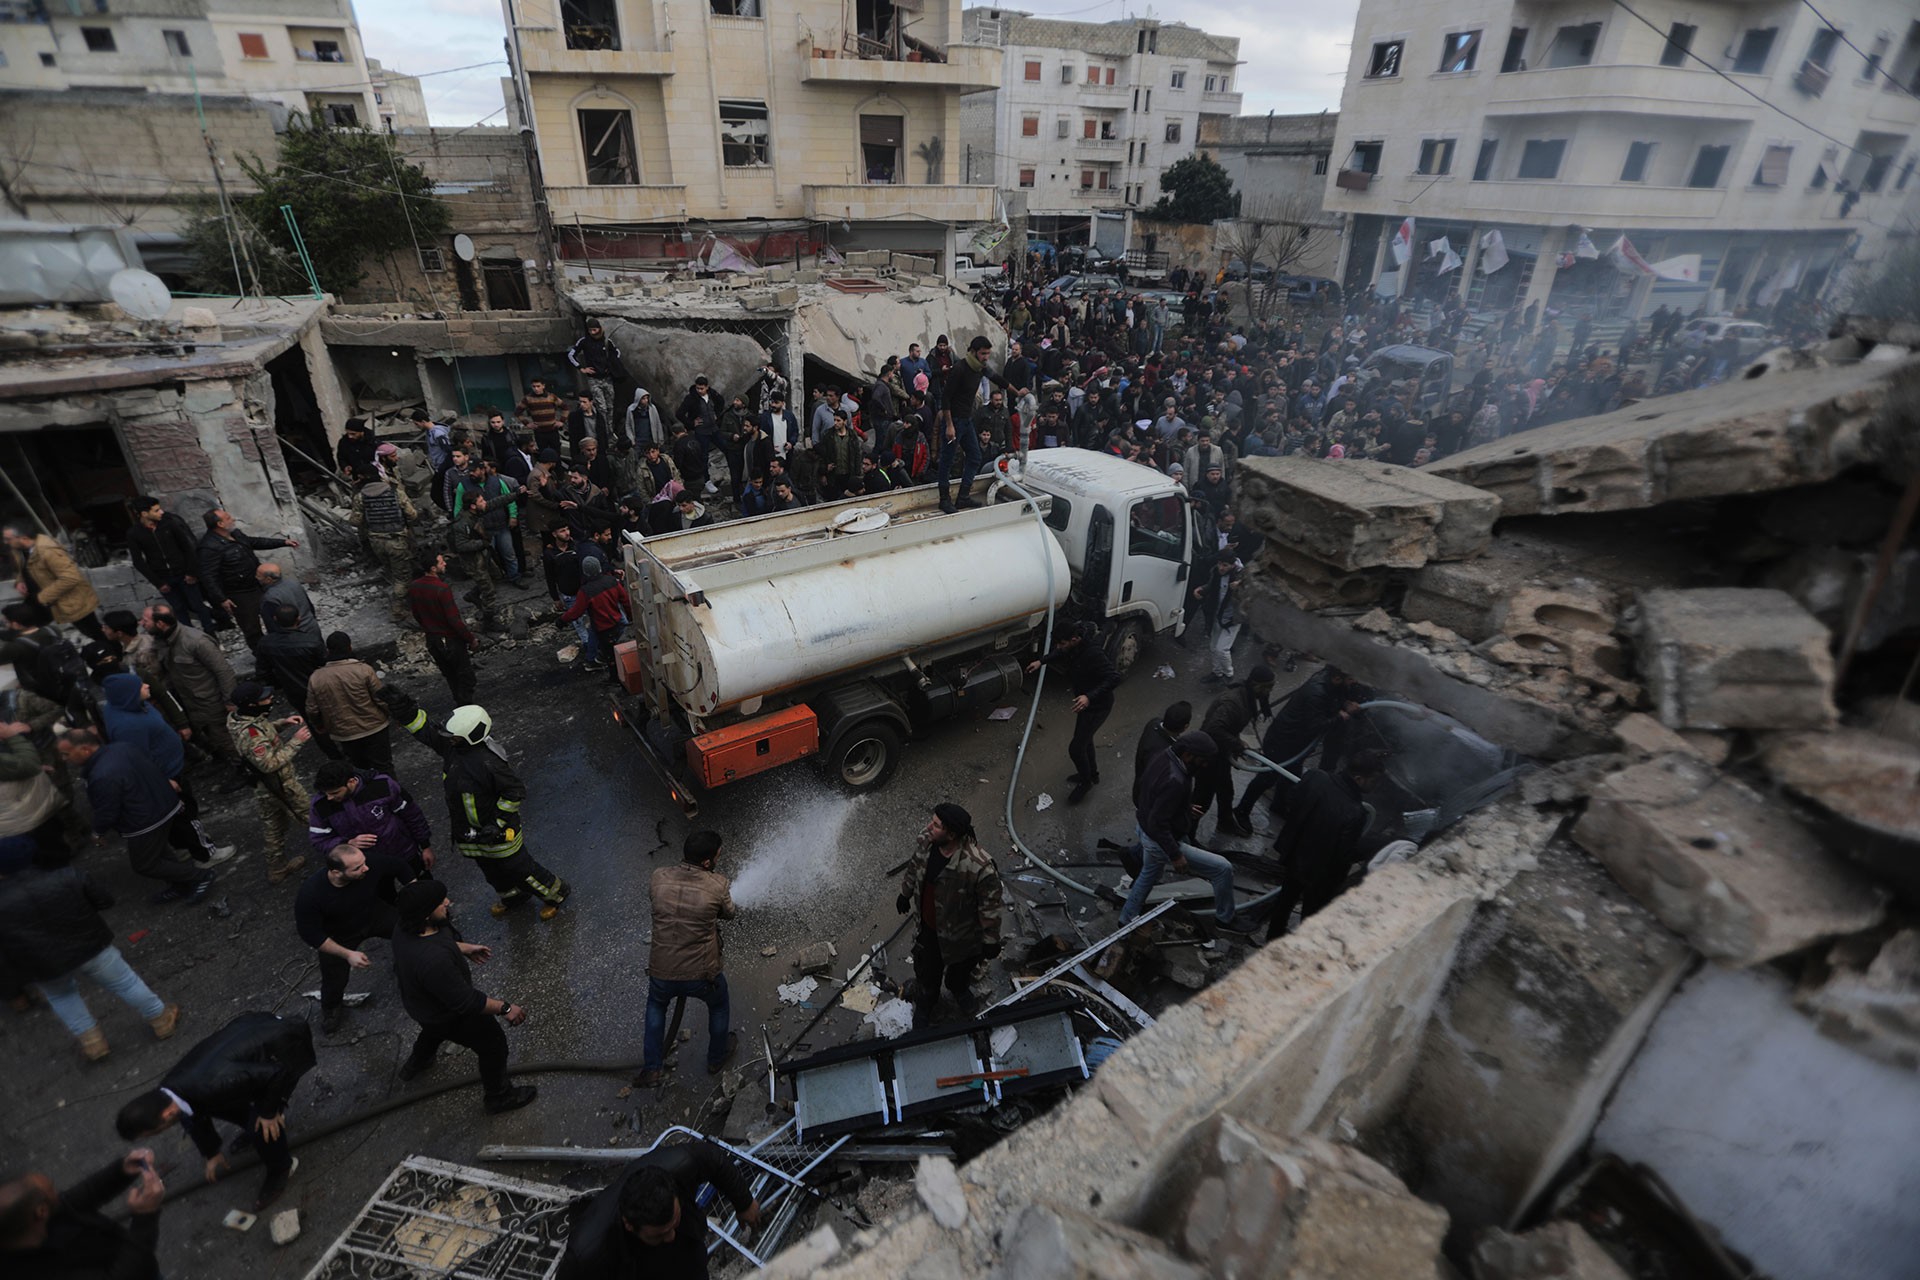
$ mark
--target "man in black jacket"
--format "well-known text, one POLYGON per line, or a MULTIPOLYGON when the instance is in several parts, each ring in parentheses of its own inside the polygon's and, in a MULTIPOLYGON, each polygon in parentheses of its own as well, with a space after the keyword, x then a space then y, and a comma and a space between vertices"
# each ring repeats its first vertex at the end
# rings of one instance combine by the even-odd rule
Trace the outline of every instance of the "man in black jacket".
POLYGON ((1270 668, 1262 664, 1253 668, 1246 681, 1231 684, 1209 703, 1201 727, 1215 743, 1216 754, 1200 781, 1199 804, 1217 804, 1217 830, 1224 835, 1243 836, 1252 835, 1251 827, 1239 820, 1233 808, 1232 762, 1244 749, 1241 734, 1261 710, 1266 709, 1274 678, 1270 668))
MULTIPOLYGON (((1340 668, 1329 665, 1312 675, 1287 698, 1264 731, 1259 754, 1299 775, 1298 760, 1319 738, 1347 722, 1374 693, 1340 668)), ((1252 810, 1261 796, 1271 788, 1276 789, 1272 803, 1275 813, 1284 807, 1286 796, 1293 784, 1264 769, 1251 782, 1233 812, 1238 825, 1249 828, 1252 810)), ((1323 759, 1336 758, 1338 753, 1323 751, 1323 759)))
POLYGON ((134 519, 128 530, 128 543, 136 571, 146 578, 178 612, 196 618, 203 629, 216 632, 224 625, 216 616, 200 586, 199 559, 195 539, 185 519, 164 509, 158 498, 140 494, 129 503, 134 519))
POLYGON ((537 1096, 535 1086, 513 1086, 507 1071, 508 1045, 495 1017, 517 1027, 526 1020, 527 1009, 511 1000, 490 998, 473 986, 468 961, 482 965, 492 956, 488 946, 463 942, 450 917, 450 899, 444 884, 427 878, 404 887, 397 896, 398 925, 392 939, 395 974, 405 1011, 421 1028, 410 1055, 398 1070, 401 1080, 411 1080, 432 1067, 441 1045, 450 1040, 477 1053, 486 1112, 496 1114, 524 1107, 537 1096))
POLYGON ((980 387, 984 379, 1010 392, 1010 380, 988 367, 987 360, 992 350, 992 341, 983 334, 971 340, 966 356, 954 363, 944 388, 941 410, 936 417, 937 471, 941 510, 951 512, 956 508, 948 489, 950 469, 957 450, 962 458, 957 507, 977 506, 971 495, 972 483, 982 461, 978 434, 971 425, 980 387))
POLYGON ((260 610, 263 587, 256 577, 260 562, 254 551, 279 548, 298 548, 297 540, 255 537, 240 532, 232 515, 222 508, 207 509, 203 517, 206 529, 197 546, 201 585, 216 605, 241 627, 250 649, 257 647, 263 632, 260 610))
POLYGON ((150 901, 198 903, 207 896, 216 878, 211 866, 232 858, 232 848, 214 848, 187 817, 181 795, 158 764, 130 742, 105 743, 92 730, 69 730, 56 739, 56 753, 68 767, 85 776, 95 834, 118 833, 124 837, 129 859, 136 872, 167 885, 150 901), (165 853, 169 845, 187 852, 192 863, 177 863, 165 853))
POLYGON ((1161 716, 1149 722, 1143 729, 1137 742, 1131 796, 1133 803, 1139 803, 1141 782, 1147 767, 1155 756, 1169 748, 1191 726, 1192 704, 1182 700, 1169 705, 1161 716))
POLYGON ((724 405, 721 397, 711 390, 708 377, 698 376, 678 407, 676 417, 693 436, 700 450, 699 481, 689 469, 688 462, 682 459, 677 443, 674 455, 685 483, 691 486, 701 482, 706 497, 718 493, 718 486, 711 478, 705 461, 720 444, 720 423, 724 405))
POLYGON ((1050 653, 1028 664, 1028 675, 1043 666, 1064 665, 1073 696, 1071 706, 1077 717, 1067 753, 1077 770, 1068 779, 1075 784, 1067 799, 1070 804, 1080 803, 1099 780, 1098 759, 1092 737, 1112 712, 1114 691, 1121 677, 1097 639, 1093 623, 1079 623, 1062 632, 1050 653))
MULTIPOLYGON (((312 675, 329 661, 326 645, 317 630, 302 628, 297 608, 290 604, 281 604, 273 612, 274 626, 265 633, 256 652, 256 674, 275 687, 302 718, 306 717, 308 688, 312 675)), ((323 733, 314 732, 312 741, 330 759, 342 758, 342 749, 323 733)))
POLYGON ((211 1183, 229 1166, 214 1120, 236 1125, 250 1135, 267 1173, 252 1210, 262 1212, 282 1195, 298 1163, 291 1155, 285 1122, 288 1103, 298 1082, 316 1063, 311 1031, 306 1021, 262 1012, 243 1013, 193 1047, 162 1079, 159 1087, 131 1099, 118 1113, 117 1130, 124 1139, 151 1137, 179 1123, 206 1160, 205 1177, 211 1183))
POLYGON ((1326 906, 1336 896, 1359 857, 1359 843, 1368 822, 1360 797, 1374 787, 1385 770, 1383 756, 1369 749, 1356 752, 1339 774, 1317 769, 1307 771, 1288 796, 1286 822, 1275 848, 1281 862, 1283 890, 1272 909, 1267 936, 1270 941, 1285 934, 1293 908, 1300 905, 1303 920, 1326 906))
POLYGON ((155 1253, 165 1186, 154 1170, 154 1152, 140 1147, 62 1193, 44 1173, 30 1173, 0 1185, 0 1271, 13 1280, 160 1280, 155 1253), (101 1208, 124 1189, 131 1216, 124 1224, 100 1212, 101 1208))
POLYGON ((99 913, 113 905, 113 897, 88 874, 72 865, 55 868, 29 866, 23 850, 10 849, 0 865, 0 960, 18 979, 36 984, 52 1009, 76 1038, 87 1061, 97 1061, 108 1055, 107 1040, 79 992, 76 980, 84 974, 147 1020, 158 1039, 172 1036, 182 1011, 153 993, 115 947, 113 930, 99 913))
POLYGON ((711 1184, 731 1201, 743 1221, 758 1227, 762 1211, 739 1167, 718 1146, 701 1140, 657 1149, 624 1166, 612 1182, 598 1193, 576 1200, 570 1208, 568 1247, 556 1273, 556 1280, 703 1280, 708 1275, 706 1216, 697 1199, 701 1184, 711 1184))
POLYGON ((1140 915, 1149 893, 1168 867, 1206 877, 1214 890, 1217 920, 1223 925, 1234 926, 1237 914, 1231 862, 1219 855, 1189 843, 1187 838, 1204 808, 1194 803, 1194 774, 1210 762, 1217 752, 1212 739, 1199 729, 1181 734, 1173 746, 1150 761, 1140 783, 1136 819, 1143 865, 1132 886, 1119 918, 1123 925, 1140 915))

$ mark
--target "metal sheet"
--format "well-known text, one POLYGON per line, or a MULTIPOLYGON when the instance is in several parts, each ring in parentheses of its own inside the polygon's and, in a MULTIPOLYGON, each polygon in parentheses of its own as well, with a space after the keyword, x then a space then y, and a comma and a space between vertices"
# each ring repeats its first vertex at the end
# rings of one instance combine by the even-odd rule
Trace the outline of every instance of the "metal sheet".
POLYGON ((894 1078, 892 1085, 896 1118, 903 1119, 952 1106, 981 1101, 986 1097, 978 1088, 959 1085, 942 1088, 935 1083, 939 1078, 980 1073, 983 1067, 972 1035, 963 1036, 897 1049, 893 1055, 894 1078))
POLYGON ((1016 1038, 1005 1052, 992 1055, 988 1066, 995 1071, 1027 1068, 1028 1076, 997 1081, 998 1095, 1004 1097, 1057 1084, 1064 1080, 1085 1079, 1089 1074, 1081 1044, 1073 1029, 1070 1016, 1064 1012, 1056 1012, 1042 1017, 1011 1024, 1016 1038))
POLYGON ((794 1077, 795 1097, 795 1116, 800 1136, 807 1140, 884 1123, 890 1111, 876 1059, 859 1058, 797 1072, 794 1077))

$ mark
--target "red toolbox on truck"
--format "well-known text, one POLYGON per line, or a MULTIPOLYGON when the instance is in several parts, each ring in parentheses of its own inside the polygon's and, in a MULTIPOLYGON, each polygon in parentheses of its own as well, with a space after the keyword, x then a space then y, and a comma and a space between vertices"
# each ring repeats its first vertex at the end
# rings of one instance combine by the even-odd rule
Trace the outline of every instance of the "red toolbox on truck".
POLYGON ((818 719, 808 706, 797 705, 686 740, 687 760, 693 775, 704 787, 715 787, 819 752, 818 719))

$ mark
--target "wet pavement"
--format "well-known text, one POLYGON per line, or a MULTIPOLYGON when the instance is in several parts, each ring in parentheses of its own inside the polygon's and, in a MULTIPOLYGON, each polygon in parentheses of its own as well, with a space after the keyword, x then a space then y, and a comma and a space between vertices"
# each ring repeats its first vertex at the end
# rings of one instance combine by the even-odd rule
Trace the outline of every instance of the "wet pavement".
MULTIPOLYGON (((812 1003, 826 999, 868 946, 894 932, 896 883, 884 873, 907 857, 933 803, 966 805, 1005 872, 1015 873, 1002 818, 1005 790, 1028 707, 1023 693, 1013 720, 964 719, 934 726, 907 748, 899 773, 878 794, 849 799, 803 763, 708 794, 698 824, 724 834, 721 869, 735 878, 740 917, 724 929, 738 1055, 728 1075, 705 1074, 705 1010, 693 1003, 664 1088, 630 1088, 641 1057, 651 869, 677 856, 689 824, 666 799, 608 710, 605 678, 564 668, 554 656, 563 641, 551 627, 535 627, 531 643, 481 653, 480 698, 531 793, 525 808, 528 848, 574 886, 566 910, 545 924, 528 908, 496 921, 482 877, 442 843, 447 824, 435 756, 396 731, 396 770, 433 818, 439 864, 463 936, 494 948, 476 984, 528 1006, 528 1023, 507 1032, 515 1063, 616 1063, 617 1073, 527 1075, 541 1090, 534 1105, 501 1117, 484 1115, 476 1086, 422 1100, 307 1145, 281 1208, 300 1209, 303 1234, 285 1249, 271 1244, 264 1220, 243 1236, 221 1225, 228 1209, 250 1207, 261 1174, 252 1168, 168 1204, 162 1220, 161 1264, 168 1275, 218 1280, 304 1274, 401 1158, 416 1154, 471 1164, 481 1143, 644 1147, 664 1125, 710 1119, 723 1089, 737 1089, 729 1126, 742 1131, 767 1120, 764 1037, 783 1052, 814 1011, 780 1004, 774 987, 798 976, 791 957, 807 944, 832 940, 840 954, 812 1003)), ((472 1055, 449 1046, 433 1071, 407 1086, 395 1077, 415 1031, 399 1005, 384 941, 367 944, 374 968, 355 974, 349 990, 374 993, 333 1036, 318 1031, 317 968, 291 928, 295 881, 266 883, 249 793, 211 797, 207 822, 217 839, 242 846, 206 905, 151 907, 117 840, 84 852, 81 860, 119 899, 108 915, 124 955, 158 992, 188 1011, 175 1039, 158 1044, 135 1015, 95 988, 85 992, 114 1049, 105 1062, 86 1066, 50 1012, 0 1013, 0 1070, 11 1084, 0 1107, 0 1138, 16 1167, 44 1170, 65 1186, 124 1152, 111 1127, 119 1104, 152 1084, 190 1045, 240 1011, 265 1009, 312 1018, 320 1062, 298 1089, 289 1116, 293 1139, 372 1106, 445 1081, 474 1079, 472 1055)), ((1140 726, 1178 696, 1206 706, 1205 655, 1197 639, 1186 650, 1160 640, 1118 690, 1116 710, 1098 736, 1104 780, 1084 805, 1067 806, 1068 693, 1050 681, 1017 798, 1020 832, 1039 853, 1069 863, 1095 862, 1095 838, 1131 838, 1131 758, 1140 726), (1163 662, 1178 668, 1176 679, 1154 677, 1163 662)), ((153 1141, 171 1191, 197 1183, 201 1161, 175 1132, 153 1141)), ((388 674, 440 717, 451 707, 445 684, 432 669, 405 669, 388 674)), ((862 1034, 860 1014, 835 1007, 802 1047, 820 1050, 862 1034)), ((607 1176, 574 1166, 503 1165, 509 1174, 588 1188, 607 1176)), ((1067 895, 1090 936, 1104 933, 1115 909, 1067 895)), ((888 977, 906 980, 909 933, 888 949, 888 977)), ((1058 908, 1037 917, 1048 931, 1070 933, 1058 908)), ((1050 886, 1016 882, 1030 896, 1060 898, 1050 886)), ((1238 649, 1243 670, 1259 651, 1249 635, 1238 649)), ((308 779, 321 757, 305 752, 298 769, 308 779)), ((1114 883, 1118 867, 1082 874, 1114 883)), ((1287 690, 1309 670, 1280 677, 1287 690)))

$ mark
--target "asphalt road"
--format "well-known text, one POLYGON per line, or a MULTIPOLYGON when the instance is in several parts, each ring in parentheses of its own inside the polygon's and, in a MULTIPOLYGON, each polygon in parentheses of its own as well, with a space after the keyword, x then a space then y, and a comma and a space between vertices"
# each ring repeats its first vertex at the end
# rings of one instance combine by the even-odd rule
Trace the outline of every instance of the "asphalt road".
MULTIPOLYGON (((907 857, 933 803, 965 804, 1008 874, 1014 873, 1001 812, 1029 698, 1012 721, 960 720, 934 727, 908 747, 900 773, 878 794, 850 800, 803 763, 711 793, 698 823, 724 834, 721 869, 734 877, 741 916, 725 930, 734 1025, 743 1040, 735 1072, 716 1080, 703 1070, 706 1030, 700 1006, 689 1006, 684 1042, 661 1090, 628 1088, 641 1056, 651 869, 677 856, 688 825, 661 793, 606 708, 602 678, 560 668, 552 631, 536 629, 532 644, 482 654, 480 696, 532 794, 525 808, 529 848, 575 887, 562 915, 544 924, 528 909, 496 921, 480 874, 444 847, 440 866, 463 936, 495 949, 476 982, 529 1007, 527 1025, 507 1031, 516 1063, 583 1060, 626 1065, 619 1074, 540 1074, 535 1104, 501 1118, 484 1115, 476 1086, 418 1102, 300 1149, 301 1168, 278 1209, 299 1208, 303 1234, 285 1249, 270 1244, 264 1220, 245 1236, 221 1225, 228 1209, 249 1207, 261 1174, 250 1168, 167 1206, 160 1257, 166 1274, 212 1280, 303 1275, 401 1158, 415 1153, 470 1164, 480 1143, 645 1146, 663 1125, 708 1117, 722 1086, 737 1090, 730 1123, 738 1129, 766 1120, 763 1035, 784 1050, 813 1011, 780 1004, 774 988, 796 976, 790 957, 809 942, 834 941, 841 974, 899 923, 887 869, 907 857)), ((266 1009, 313 1018, 319 1059, 289 1109, 292 1136, 432 1083, 474 1079, 471 1055, 450 1046, 433 1072, 406 1087, 394 1075, 415 1030, 399 1006, 384 942, 369 943, 374 969, 356 974, 349 990, 374 993, 335 1036, 320 1035, 313 959, 291 930, 293 882, 266 884, 251 796, 242 791, 210 805, 209 828, 244 851, 202 907, 151 907, 117 840, 83 853, 83 862, 119 899, 108 915, 126 957, 157 991, 188 1011, 175 1039, 158 1044, 134 1014, 96 989, 86 994, 114 1049, 106 1062, 86 1066, 50 1012, 0 1013, 0 1071, 11 1084, 0 1104, 0 1135, 13 1167, 43 1170, 65 1185, 122 1154, 111 1120, 122 1101, 150 1085, 194 1042, 240 1011, 266 1009)), ((1129 838, 1132 745, 1142 724, 1178 695, 1205 706, 1204 656, 1197 639, 1190 650, 1159 641, 1119 690, 1116 711, 1099 735, 1106 779, 1083 806, 1066 806, 1068 695, 1058 681, 1048 687, 1017 800, 1021 833, 1042 854, 1072 863, 1094 861, 1096 837, 1129 838), (1176 679, 1154 678, 1162 662, 1178 668, 1176 679)), ((446 822, 435 757, 396 730, 398 771, 444 834, 446 822)), ((170 1190, 197 1182, 200 1162, 187 1141, 172 1133, 154 1141, 170 1190)), ((835 1007, 802 1047, 822 1049, 861 1034, 859 1015, 835 1007)), ((435 672, 390 674, 441 716, 451 703, 435 672)), ((597 1185, 590 1169, 520 1164, 504 1172, 581 1187, 597 1185)), ((1095 937, 1113 909, 1071 898, 1095 937)), ((907 978, 905 936, 890 952, 889 977, 907 978)), ((1060 898, 1048 885, 1015 882, 1029 897, 1060 898)), ((1249 635, 1241 643, 1243 668, 1258 650, 1249 635)), ((1041 913, 1064 933, 1062 912, 1041 913)))

